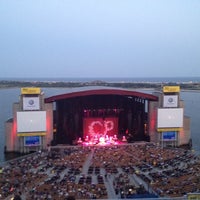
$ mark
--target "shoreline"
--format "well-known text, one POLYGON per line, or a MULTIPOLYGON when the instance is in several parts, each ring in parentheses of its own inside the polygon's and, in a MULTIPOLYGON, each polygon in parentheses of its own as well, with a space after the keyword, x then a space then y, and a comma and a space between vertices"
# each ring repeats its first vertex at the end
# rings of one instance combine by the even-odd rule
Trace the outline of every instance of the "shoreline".
POLYGON ((164 85, 176 85, 180 86, 182 92, 193 91, 195 91, 200 92, 200 82, 196 83, 192 83, 188 82, 187 83, 183 82, 178 83, 176 82, 172 83, 162 82, 109 82, 101 81, 81 82, 75 82, 67 81, 69 82, 57 81, 58 82, 52 81, 47 81, 49 82, 43 81, 0 81, 0 89, 19 88, 26 87, 30 87, 51 88, 74 88, 92 86, 112 87, 117 88, 136 89, 153 90, 161 90, 164 85))

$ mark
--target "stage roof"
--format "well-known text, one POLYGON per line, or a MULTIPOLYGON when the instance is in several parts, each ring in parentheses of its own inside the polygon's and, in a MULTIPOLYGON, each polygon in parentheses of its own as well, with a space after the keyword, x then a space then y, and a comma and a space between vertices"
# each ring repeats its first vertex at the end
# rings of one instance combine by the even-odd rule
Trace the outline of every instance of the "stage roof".
POLYGON ((138 97, 144 99, 146 99, 152 101, 157 101, 158 99, 158 97, 154 95, 140 92, 136 91, 128 90, 124 89, 108 88, 104 87, 106 88, 89 88, 85 87, 87 88, 79 88, 79 91, 70 92, 62 94, 56 95, 46 98, 45 97, 45 101, 46 103, 55 102, 61 100, 72 98, 87 96, 96 95, 116 95, 123 96, 138 97))

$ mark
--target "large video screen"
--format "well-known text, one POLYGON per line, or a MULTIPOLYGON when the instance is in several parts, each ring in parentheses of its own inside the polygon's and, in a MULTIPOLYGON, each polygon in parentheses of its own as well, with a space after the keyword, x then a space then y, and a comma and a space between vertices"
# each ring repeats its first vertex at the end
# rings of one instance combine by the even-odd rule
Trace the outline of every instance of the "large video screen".
POLYGON ((40 137, 41 138, 40 136, 27 136, 25 137, 24 138, 24 145, 27 146, 39 146, 41 143, 40 137))
POLYGON ((157 122, 157 127, 160 128, 167 128, 174 127, 178 128, 179 127, 183 127, 183 108, 166 108, 164 109, 162 108, 158 109, 157 122))
POLYGON ((46 111, 26 111, 22 112, 17 112, 17 131, 18 133, 29 132, 41 132, 46 131, 46 111))
POLYGON ((105 137, 106 135, 110 137, 118 134, 118 118, 116 117, 107 117, 105 118, 84 118, 83 129, 84 127, 84 137, 88 136, 91 139, 95 137, 97 137, 99 138, 103 136, 105 137))

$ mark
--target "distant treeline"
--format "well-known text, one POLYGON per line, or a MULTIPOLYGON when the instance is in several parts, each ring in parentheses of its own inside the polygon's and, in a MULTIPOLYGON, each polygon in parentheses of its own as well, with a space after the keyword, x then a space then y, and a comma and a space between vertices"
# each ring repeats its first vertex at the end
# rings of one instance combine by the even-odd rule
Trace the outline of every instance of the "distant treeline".
POLYGON ((200 83, 172 83, 174 82, 166 83, 159 83, 141 82, 143 83, 135 82, 106 82, 102 81, 82 82, 59 82, 33 81, 35 82, 29 81, 6 81, 2 80, 1 82, 0 80, 0 88, 7 88, 20 87, 18 88, 27 87, 39 87, 44 88, 63 87, 71 88, 74 87, 95 86, 105 86, 109 87, 128 88, 151 88, 160 89, 165 85, 179 85, 181 89, 196 90, 200 90, 200 83))

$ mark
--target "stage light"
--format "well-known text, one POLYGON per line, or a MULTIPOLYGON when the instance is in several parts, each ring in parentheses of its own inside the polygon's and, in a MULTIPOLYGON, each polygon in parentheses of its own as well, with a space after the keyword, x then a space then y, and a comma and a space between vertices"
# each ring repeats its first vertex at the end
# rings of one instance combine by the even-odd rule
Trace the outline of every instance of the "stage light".
POLYGON ((81 136, 80 138, 79 136, 78 143, 79 144, 83 143, 82 142, 81 136))
POLYGON ((104 137, 100 137, 99 139, 100 143, 105 143, 105 138, 104 137))
POLYGON ((122 137, 122 142, 127 142, 127 140, 125 136, 122 137))

